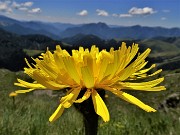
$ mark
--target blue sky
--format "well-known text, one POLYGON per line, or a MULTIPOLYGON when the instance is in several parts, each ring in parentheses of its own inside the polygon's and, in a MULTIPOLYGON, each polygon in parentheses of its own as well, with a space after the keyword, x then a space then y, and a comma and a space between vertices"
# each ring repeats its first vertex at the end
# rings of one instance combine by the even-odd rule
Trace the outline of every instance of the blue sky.
POLYGON ((127 26, 137 25, 148 26, 159 26, 171 28, 172 27, 180 27, 180 0, 0 0, 0 14, 8 16, 16 19, 23 20, 34 20, 50 22, 60 22, 77 24, 97 22, 104 22, 108 24, 114 25, 127 26))

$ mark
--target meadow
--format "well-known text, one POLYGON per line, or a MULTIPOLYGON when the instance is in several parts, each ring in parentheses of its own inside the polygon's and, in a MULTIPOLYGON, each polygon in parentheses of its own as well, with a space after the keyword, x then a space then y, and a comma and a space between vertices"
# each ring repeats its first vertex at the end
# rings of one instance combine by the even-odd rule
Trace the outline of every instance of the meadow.
MULTIPOLYGON (((83 119, 80 113, 76 110, 74 106, 68 109, 66 109, 61 118, 53 123, 48 122, 49 117, 57 107, 59 99, 56 92, 50 96, 46 93, 42 94, 30 93, 17 96, 14 100, 7 95, 12 91, 18 89, 18 88, 13 85, 17 78, 21 78, 26 80, 30 79, 21 71, 17 72, 12 72, 6 69, 0 69, 0 131, 0 135, 83 135, 84 133, 83 119)), ((157 92, 153 92, 129 91, 128 92, 137 97, 149 105, 159 110, 154 113, 148 113, 135 106, 128 103, 122 100, 110 93, 107 93, 106 103, 111 117, 110 121, 106 123, 99 117, 98 131, 98 135, 179 135, 180 133, 179 126, 180 128, 180 107, 178 103, 176 107, 171 107, 164 105, 165 98, 166 100, 170 94, 179 94, 179 87, 180 73, 179 69, 174 71, 166 71, 162 72, 160 76, 165 76, 165 80, 163 84, 167 87, 166 91, 157 92), (160 107, 160 104, 164 104, 163 107, 160 107)), ((58 95, 64 94, 61 90, 58 95)))

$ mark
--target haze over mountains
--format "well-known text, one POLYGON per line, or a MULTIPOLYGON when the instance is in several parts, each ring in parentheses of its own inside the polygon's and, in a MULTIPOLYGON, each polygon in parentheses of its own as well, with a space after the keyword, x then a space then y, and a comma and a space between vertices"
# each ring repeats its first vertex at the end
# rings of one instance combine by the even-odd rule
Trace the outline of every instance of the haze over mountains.
POLYGON ((97 23, 81 24, 78 25, 65 23, 50 23, 46 22, 30 21, 21 21, 6 17, 1 15, 0 18, 0 28, 1 28, 7 31, 21 35, 38 34, 45 35, 54 39, 59 39, 66 38, 81 34, 85 35, 89 35, 89 34, 97 36, 103 39, 115 39, 113 38, 122 39, 141 39, 157 37, 159 36, 164 37, 176 37, 180 36, 180 28, 172 28, 154 27, 150 27, 137 25, 133 26, 115 26, 111 27, 106 24, 101 22, 97 23))

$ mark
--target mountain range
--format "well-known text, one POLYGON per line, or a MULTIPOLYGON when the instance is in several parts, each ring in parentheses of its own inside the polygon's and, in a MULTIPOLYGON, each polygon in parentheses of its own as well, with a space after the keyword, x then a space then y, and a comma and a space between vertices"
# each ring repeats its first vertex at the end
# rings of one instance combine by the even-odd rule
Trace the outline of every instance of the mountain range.
POLYGON ((113 38, 120 39, 142 39, 151 38, 159 36, 164 37, 176 37, 180 36, 180 28, 172 28, 154 27, 150 27, 137 25, 133 26, 112 26, 101 22, 97 23, 81 24, 77 25, 68 23, 51 23, 47 22, 31 21, 21 21, 17 20, 4 16, 0 15, 0 28, 1 28, 7 31, 21 35, 38 34, 44 35, 50 37, 54 39, 61 39, 70 37, 81 34, 86 35, 94 35, 99 37, 102 39, 115 39, 113 38))
POLYGON ((178 68, 179 68, 180 58, 180 37, 158 37, 149 39, 127 40, 119 40, 115 39, 105 40, 98 37, 94 35, 87 35, 79 34, 72 37, 66 38, 62 40, 55 40, 43 35, 34 34, 28 35, 20 35, 11 33, 6 31, 2 29, 0 29, 0 68, 7 68, 14 71, 20 70, 26 65, 24 61, 24 58, 28 58, 31 62, 33 60, 28 56, 32 56, 35 58, 36 56, 34 55, 38 54, 47 49, 47 46, 50 50, 54 50, 56 45, 62 45, 60 46, 70 52, 70 54, 72 49, 78 49, 80 45, 86 48, 90 48, 93 44, 94 45, 98 46, 100 50, 105 49, 109 50, 110 47, 115 47, 113 48, 118 49, 122 42, 126 42, 128 46, 134 43, 138 43, 140 47, 140 52, 148 48, 152 48, 152 52, 149 58, 149 63, 160 63, 158 67, 168 70, 170 69, 172 70, 178 68))
POLYGON ((115 39, 113 38, 122 39, 140 39, 151 38, 159 36, 166 37, 176 36, 180 36, 180 28, 171 28, 171 29, 160 27, 145 27, 138 25, 126 27, 110 27, 104 23, 93 23, 89 24, 86 24, 78 27, 68 28, 65 30, 62 36, 65 37, 73 36, 77 34, 92 34, 97 36, 103 39, 115 39))
POLYGON ((1 28, 7 31, 17 34, 21 35, 38 34, 44 35, 50 37, 54 39, 60 39, 60 33, 66 29, 67 28, 69 28, 75 26, 75 25, 67 23, 51 23, 36 21, 21 21, 17 20, 4 16, 0 15, 0 28, 1 28))

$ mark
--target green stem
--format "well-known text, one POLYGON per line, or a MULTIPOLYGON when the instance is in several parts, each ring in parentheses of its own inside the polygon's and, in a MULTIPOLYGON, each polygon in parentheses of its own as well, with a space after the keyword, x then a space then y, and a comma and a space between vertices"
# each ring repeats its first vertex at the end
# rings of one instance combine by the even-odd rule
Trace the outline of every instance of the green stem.
MULTIPOLYGON (((78 103, 74 104, 77 109, 83 114, 83 120, 85 128, 85 135, 97 135, 98 127, 98 116, 95 111, 94 108, 93 101, 92 103, 92 98, 90 98, 88 99, 83 102, 79 104, 78 103)), ((98 92, 102 98, 103 100, 104 98, 105 92, 106 91, 102 90, 98 92)), ((85 90, 82 90, 82 93, 81 91, 78 98, 82 97, 84 94, 85 90)))

